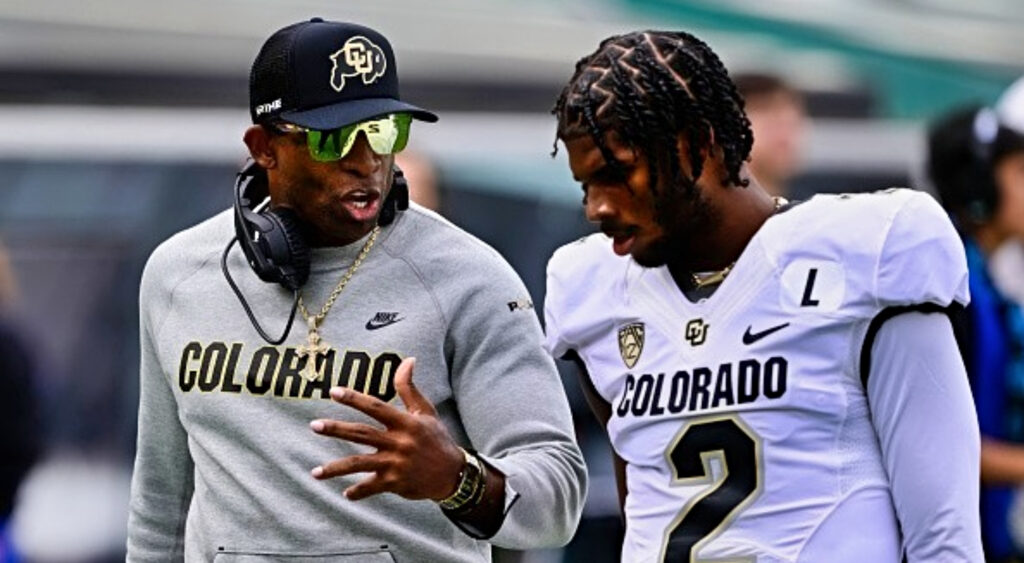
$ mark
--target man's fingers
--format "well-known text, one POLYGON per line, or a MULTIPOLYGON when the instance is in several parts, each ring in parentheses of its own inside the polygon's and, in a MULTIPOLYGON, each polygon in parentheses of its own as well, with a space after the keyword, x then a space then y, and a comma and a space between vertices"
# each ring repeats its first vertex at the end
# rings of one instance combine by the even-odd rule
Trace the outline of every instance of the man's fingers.
POLYGON ((383 468, 385 464, 377 454, 370 454, 368 455, 355 455, 331 461, 315 468, 311 472, 314 477, 321 480, 347 475, 354 473, 373 472, 383 468))
POLYGON ((337 402, 354 408, 377 420, 389 428, 399 426, 407 415, 398 409, 380 400, 365 394, 341 387, 335 387, 330 390, 330 397, 337 402))
POLYGON ((350 500, 355 501, 390 490, 385 480, 376 474, 369 478, 360 482, 344 491, 345 496, 350 500))
POLYGON ((319 419, 311 422, 310 426, 313 431, 321 435, 330 436, 356 443, 367 445, 380 449, 392 443, 385 432, 368 424, 343 422, 329 419, 319 419))
POLYGON ((402 361, 397 370, 395 376, 395 387, 398 394, 405 405, 407 410, 412 413, 425 414, 436 416, 436 412, 433 406, 430 402, 418 389, 415 385, 412 380, 415 364, 415 358, 411 357, 402 361))

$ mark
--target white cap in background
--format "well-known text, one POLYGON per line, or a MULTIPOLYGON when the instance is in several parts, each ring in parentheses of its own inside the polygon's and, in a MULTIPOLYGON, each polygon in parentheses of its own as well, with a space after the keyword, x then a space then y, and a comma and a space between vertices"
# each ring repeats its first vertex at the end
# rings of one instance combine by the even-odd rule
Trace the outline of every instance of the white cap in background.
POLYGON ((995 110, 1001 125, 1014 130, 1024 136, 1024 76, 1015 81, 1001 96, 996 105, 995 110))

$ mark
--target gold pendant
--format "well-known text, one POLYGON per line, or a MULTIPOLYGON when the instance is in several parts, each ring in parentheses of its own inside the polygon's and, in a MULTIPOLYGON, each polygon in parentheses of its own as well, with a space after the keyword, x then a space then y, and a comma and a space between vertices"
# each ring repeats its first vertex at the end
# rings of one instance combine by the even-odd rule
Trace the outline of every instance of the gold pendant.
POLYGON ((310 381, 315 381, 321 378, 323 375, 317 365, 317 359, 328 352, 329 346, 322 342, 318 330, 316 317, 307 318, 308 326, 307 345, 299 346, 297 350, 297 355, 301 358, 306 358, 306 364, 299 374, 304 378, 310 381))

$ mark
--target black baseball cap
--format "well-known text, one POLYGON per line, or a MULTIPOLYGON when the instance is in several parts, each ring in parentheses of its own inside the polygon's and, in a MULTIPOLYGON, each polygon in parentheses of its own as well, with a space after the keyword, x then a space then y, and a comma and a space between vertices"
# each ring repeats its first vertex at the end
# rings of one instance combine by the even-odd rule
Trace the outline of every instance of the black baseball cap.
POLYGON ((254 124, 280 120, 316 130, 329 130, 391 113, 406 112, 423 121, 434 122, 438 119, 435 114, 400 100, 396 61, 391 45, 383 35, 367 27, 350 23, 325 21, 319 17, 279 29, 263 45, 253 64, 250 75, 250 113, 254 124))

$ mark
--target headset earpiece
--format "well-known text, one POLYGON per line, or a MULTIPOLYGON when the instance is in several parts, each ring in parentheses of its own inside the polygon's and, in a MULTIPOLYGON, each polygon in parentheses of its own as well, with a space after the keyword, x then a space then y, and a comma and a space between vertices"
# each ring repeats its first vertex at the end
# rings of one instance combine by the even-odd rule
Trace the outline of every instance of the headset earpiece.
POLYGON ((310 252, 302 233, 302 228, 298 217, 294 211, 288 208, 278 208, 264 212, 265 216, 274 223, 276 228, 283 236, 266 236, 263 240, 268 248, 272 260, 281 270, 285 281, 281 282, 287 289, 297 289, 303 286, 308 279, 310 268, 310 252))
MULTIPOLYGON (((272 283, 277 283, 292 291, 298 290, 308 279, 310 267, 310 252, 302 233, 301 223, 294 211, 287 208, 261 209, 269 193, 266 171, 253 160, 249 158, 237 176, 234 197, 234 217, 236 236, 249 264, 261 280, 272 283)), ((409 195, 407 183, 402 172, 397 166, 393 166, 392 185, 384 204, 378 223, 382 226, 390 224, 394 219, 398 210, 406 210, 409 205, 409 195)))
POLYGON ((379 226, 386 226, 393 222, 397 214, 397 211, 408 209, 409 203, 409 193, 408 184, 403 172, 395 163, 392 167, 392 183, 387 197, 384 202, 378 221, 379 226))
POLYGON ((299 289, 309 278, 309 249, 301 233, 301 226, 293 211, 285 208, 259 210, 269 193, 265 171, 250 158, 237 176, 234 203, 234 213, 236 236, 249 264, 262 281, 277 283, 292 291, 299 289))
POLYGON ((403 171, 395 164, 393 164, 393 169, 392 190, 395 195, 396 206, 398 210, 404 210, 408 209, 409 203, 409 192, 408 183, 403 171))

